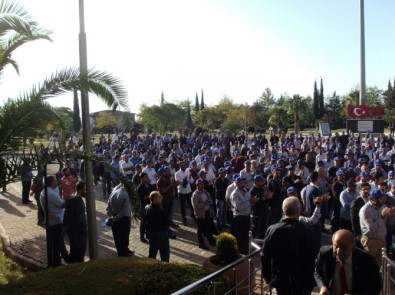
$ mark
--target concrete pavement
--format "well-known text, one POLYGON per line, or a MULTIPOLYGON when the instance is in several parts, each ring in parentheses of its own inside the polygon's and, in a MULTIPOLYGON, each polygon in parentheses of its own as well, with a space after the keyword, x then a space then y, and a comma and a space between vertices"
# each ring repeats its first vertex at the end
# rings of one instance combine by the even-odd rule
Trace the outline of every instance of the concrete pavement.
MULTIPOLYGON (((46 233, 44 227, 37 225, 37 207, 35 201, 27 205, 23 205, 21 199, 21 186, 20 182, 15 182, 7 185, 7 192, 0 192, 0 233, 3 249, 9 257, 32 270, 38 270, 46 267, 47 263, 46 248, 46 233)), ((197 247, 197 241, 196 228, 193 221, 188 219, 188 226, 183 226, 179 212, 179 200, 175 200, 174 220, 180 226, 173 229, 177 236, 177 240, 170 240, 170 262, 202 264, 204 259, 215 253, 215 247, 211 246, 208 252, 197 247)), ((98 186, 94 186, 94 193, 96 201, 96 215, 98 235, 98 259, 105 259, 117 257, 114 243, 110 227, 102 227, 102 224, 106 217, 106 200, 102 199, 101 182, 98 186)), ((139 235, 139 223, 133 222, 130 237, 130 249, 134 251, 137 257, 148 257, 148 245, 140 242, 139 235)), ((88 252, 85 260, 89 260, 88 252)))

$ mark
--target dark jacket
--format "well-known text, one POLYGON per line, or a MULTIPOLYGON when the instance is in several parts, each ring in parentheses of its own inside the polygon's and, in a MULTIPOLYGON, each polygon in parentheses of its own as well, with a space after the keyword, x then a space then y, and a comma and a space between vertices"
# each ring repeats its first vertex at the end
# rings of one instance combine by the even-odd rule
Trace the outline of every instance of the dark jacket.
POLYGON ((268 228, 262 250, 262 277, 270 280, 271 287, 275 288, 280 287, 286 290, 293 290, 294 294, 298 294, 303 290, 311 290, 315 286, 314 275, 314 257, 312 253, 312 245, 311 238, 312 234, 311 229, 300 222, 296 219, 287 218, 273 225, 268 228))
POLYGON ((66 227, 67 231, 78 232, 82 234, 86 234, 87 230, 87 222, 85 206, 84 202, 80 196, 73 196, 66 201, 65 206, 64 218, 63 223, 66 227))
MULTIPOLYGON (((369 254, 360 249, 356 248, 352 251, 352 285, 351 294, 366 295, 372 295, 380 293, 382 287, 381 282, 381 278, 379 273, 379 269, 373 257, 369 254)), ((334 255, 332 246, 322 246, 316 262, 315 277, 318 287, 325 286, 332 292, 334 273, 335 272, 336 260, 334 255)))

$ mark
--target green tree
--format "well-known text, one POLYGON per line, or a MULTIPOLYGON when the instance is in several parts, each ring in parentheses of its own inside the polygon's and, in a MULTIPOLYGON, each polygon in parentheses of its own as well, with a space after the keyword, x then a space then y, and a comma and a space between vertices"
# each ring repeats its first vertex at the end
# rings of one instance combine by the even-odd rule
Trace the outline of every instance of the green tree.
POLYGON ((319 119, 321 119, 324 115, 327 112, 325 111, 324 96, 323 80, 321 77, 320 82, 320 89, 318 102, 319 110, 319 119))
POLYGON ((163 90, 161 93, 161 100, 160 101, 161 105, 165 103, 165 100, 163 90))
POLYGON ((282 107, 275 107, 270 109, 267 113, 268 117, 269 117, 268 122, 268 124, 280 133, 288 126, 289 116, 287 110, 282 107))
POLYGON ((315 79, 314 84, 313 101, 313 111, 315 119, 319 120, 321 116, 320 117, 319 100, 319 95, 320 97, 317 86, 317 82, 315 79))
POLYGON ((271 88, 265 88, 264 92, 262 94, 258 100, 257 99, 257 104, 258 104, 263 108, 261 109, 265 112, 270 109, 274 108, 276 105, 276 101, 272 92, 270 89, 271 88))
POLYGON ((74 89, 73 108, 73 122, 74 132, 77 133, 80 131, 81 127, 81 122, 79 105, 78 98, 78 93, 76 89, 74 89))
POLYGON ((164 104, 159 106, 155 105, 150 107, 144 104, 140 107, 139 116, 139 123, 150 129, 154 131, 162 132, 171 131, 175 130, 184 125, 185 121, 186 114, 185 110, 174 104, 165 102, 164 104))
POLYGON ((301 129, 300 130, 301 121, 301 117, 306 111, 309 107, 312 108, 308 104, 307 100, 301 96, 297 94, 285 102, 285 106, 288 113, 292 116, 294 124, 294 129, 295 133, 299 133, 301 129))
POLYGON ((344 114, 341 112, 342 108, 342 102, 339 95, 337 95, 335 91, 332 96, 328 98, 328 102, 326 106, 327 113, 329 117, 329 121, 332 129, 334 129, 343 128, 345 124, 344 114))
MULTIPOLYGON (((127 101, 125 89, 118 79, 107 73, 96 70, 89 70, 86 78, 82 78, 79 69, 73 68, 58 71, 44 80, 44 82, 33 87, 31 91, 27 91, 15 99, 10 99, 0 107, 0 154, 5 151, 11 149, 15 149, 20 142, 20 137, 28 132, 38 130, 45 130, 48 124, 59 118, 54 111, 54 109, 44 100, 50 97, 55 97, 76 90, 86 89, 90 92, 96 95, 110 107, 114 109, 119 105, 127 109, 127 101)), ((2 1, 0 5, 0 77, 3 72, 4 68, 7 64, 11 64, 18 72, 18 67, 16 61, 12 59, 11 55, 14 50, 29 41, 40 39, 49 39, 49 31, 43 29, 34 21, 31 18, 27 11, 21 6, 12 1, 2 1)))
POLYGON ((204 99, 203 88, 201 91, 201 101, 200 110, 203 110, 205 108, 204 99))
POLYGON ((117 120, 113 114, 105 112, 100 112, 102 113, 99 113, 95 121, 95 127, 99 129, 105 129, 114 127, 117 123, 117 120))
POLYGON ((195 113, 196 115, 199 111, 199 104, 198 95, 196 91, 195 106, 195 113))
POLYGON ((187 105, 187 110, 186 121, 185 123, 187 128, 190 130, 193 128, 193 124, 191 112, 191 104, 188 98, 187 105))
POLYGON ((211 130, 219 129, 221 125, 226 118, 226 116, 215 107, 209 107, 199 111, 199 112, 196 116, 195 121, 196 125, 203 128, 211 130))
POLYGON ((73 110, 72 110, 68 107, 54 107, 53 109, 58 118, 60 118, 61 122, 61 125, 57 120, 52 122, 50 122, 54 125, 54 130, 59 130, 59 131, 63 129, 66 133, 71 133, 73 130, 73 110))
POLYGON ((385 110, 384 116, 385 120, 389 123, 395 121, 395 88, 394 90, 395 84, 395 80, 394 83, 394 88, 391 84, 391 82, 389 79, 387 90, 383 92, 383 99, 385 110))

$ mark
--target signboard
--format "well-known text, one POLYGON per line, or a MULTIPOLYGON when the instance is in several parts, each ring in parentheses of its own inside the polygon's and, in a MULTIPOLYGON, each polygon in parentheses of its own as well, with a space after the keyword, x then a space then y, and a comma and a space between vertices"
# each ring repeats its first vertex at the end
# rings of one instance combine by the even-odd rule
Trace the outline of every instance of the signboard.
POLYGON ((386 122, 383 120, 347 120, 346 128, 352 132, 357 133, 361 132, 362 133, 368 133, 366 132, 375 133, 384 133, 384 130, 386 126, 386 122))
POLYGON ((325 122, 319 122, 319 128, 321 136, 329 136, 331 131, 330 132, 330 128, 329 123, 325 122))

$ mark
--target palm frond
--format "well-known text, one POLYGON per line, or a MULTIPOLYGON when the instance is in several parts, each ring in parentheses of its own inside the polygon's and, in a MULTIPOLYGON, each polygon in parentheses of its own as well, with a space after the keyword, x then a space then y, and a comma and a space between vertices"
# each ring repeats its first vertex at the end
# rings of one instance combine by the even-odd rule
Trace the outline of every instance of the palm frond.
POLYGON ((24 134, 28 134, 34 131, 45 128, 45 124, 49 121, 54 120, 61 122, 59 117, 55 113, 50 105, 44 101, 40 100, 19 99, 13 100, 9 99, 0 109, 0 153, 5 151, 11 147, 16 146, 24 134))
POLYGON ((48 78, 46 78, 44 82, 34 87, 30 93, 26 93, 20 98, 41 99, 45 99, 58 96, 67 92, 73 91, 75 89, 79 90, 86 89, 97 96, 110 108, 114 110, 119 106, 120 106, 126 110, 128 110, 127 94, 125 88, 119 79, 108 73, 92 69, 88 70, 87 78, 81 77, 79 68, 68 68, 56 72, 48 78))

